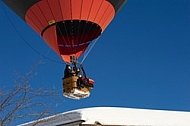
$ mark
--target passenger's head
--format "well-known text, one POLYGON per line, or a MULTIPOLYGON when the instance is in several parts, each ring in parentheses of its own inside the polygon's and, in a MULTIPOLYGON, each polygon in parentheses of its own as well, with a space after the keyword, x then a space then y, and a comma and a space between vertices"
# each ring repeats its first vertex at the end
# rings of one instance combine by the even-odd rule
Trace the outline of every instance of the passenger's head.
POLYGON ((77 72, 80 72, 80 68, 77 68, 77 72))
POLYGON ((66 65, 67 70, 68 69, 71 69, 71 66, 70 65, 66 65))

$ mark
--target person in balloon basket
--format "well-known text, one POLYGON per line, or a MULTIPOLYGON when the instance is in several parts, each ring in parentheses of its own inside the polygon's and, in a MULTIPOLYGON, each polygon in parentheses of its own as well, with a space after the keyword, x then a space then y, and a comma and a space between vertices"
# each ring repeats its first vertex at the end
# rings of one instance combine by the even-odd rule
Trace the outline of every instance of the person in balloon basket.
POLYGON ((78 87, 84 88, 86 85, 86 87, 90 87, 93 88, 94 86, 94 80, 91 79, 86 77, 81 73, 80 68, 77 68, 76 74, 79 78, 78 77, 77 84, 80 86, 78 87))
POLYGON ((81 88, 88 87, 93 88, 94 86, 94 80, 93 80, 89 78, 85 78, 84 76, 79 76, 79 77, 77 81, 77 82, 80 88, 81 86, 81 88))
POLYGON ((67 78, 72 76, 73 74, 73 70, 72 70, 70 65, 66 65, 64 72, 64 78, 67 78))
POLYGON ((94 81, 92 79, 85 77, 87 76, 83 73, 85 73, 83 69, 82 68, 83 72, 79 70, 81 69, 79 68, 77 68, 75 73, 74 69, 73 71, 70 65, 66 65, 64 72, 64 78, 67 78, 73 76, 78 76, 77 83, 79 87, 84 88, 84 86, 93 88, 94 87, 93 83, 94 85, 94 81))

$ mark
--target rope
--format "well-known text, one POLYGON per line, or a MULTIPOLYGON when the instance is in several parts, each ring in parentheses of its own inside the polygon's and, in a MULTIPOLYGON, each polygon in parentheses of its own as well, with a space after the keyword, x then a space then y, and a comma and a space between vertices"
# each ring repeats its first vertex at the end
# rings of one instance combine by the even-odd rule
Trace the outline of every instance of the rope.
MULTIPOLYGON (((81 32, 80 31, 79 32, 80 28, 81 23, 80 25, 81 20, 82 10, 83 0, 82 1, 80 7, 80 12, 79 23, 77 33, 81 32)), ((80 39, 78 35, 76 40, 80 42, 79 39, 80 39)))
POLYGON ((70 12, 71 18, 70 31, 71 39, 70 43, 72 44, 70 44, 73 50, 75 50, 75 47, 74 49, 72 41, 73 39, 73 24, 72 11, 72 0, 70 0, 70 12))
POLYGON ((5 9, 2 4, 2 0, 1 2, 1 7, 5 14, 5 15, 12 26, 13 28, 21 39, 22 39, 25 44, 36 53, 46 59, 53 62, 60 64, 65 64, 62 62, 60 62, 47 57, 46 56, 42 54, 29 44, 29 43, 21 34, 20 32, 19 34, 19 32, 14 24, 9 17, 5 9))
MULTIPOLYGON (((86 55, 84 53, 84 58, 82 59, 81 64, 82 64, 92 49, 100 37, 100 35, 94 42, 87 52, 86 55)), ((108 12, 108 7, 111 5, 108 5, 100 20, 99 23, 101 21, 104 16, 106 12, 107 10, 108 12)), ((99 10, 103 3, 103 0, 101 4, 99 7, 98 12, 95 17, 95 20, 99 12, 99 10)), ((100 34, 103 34, 104 30, 103 32, 100 34)), ((97 32, 97 34, 98 34, 98 33, 97 32)))
MULTIPOLYGON (((63 33, 62 33, 62 30, 61 30, 60 25, 57 25, 57 23, 55 24, 56 25, 56 29, 59 31, 61 38, 63 39, 63 41, 61 41, 64 46, 66 44, 67 45, 67 40, 69 40, 68 37, 65 38, 65 37, 63 37, 63 33), (66 40, 67 39, 67 40, 66 40)), ((53 14, 53 12, 51 8, 50 3, 47 1, 49 7, 54 20, 55 18, 53 14)), ((63 20, 62 24, 61 25, 63 24, 63 26, 66 32, 66 36, 68 34, 66 29, 65 23, 63 23, 65 21, 63 20)), ((60 10, 62 17, 62 19, 63 19, 63 15, 61 9, 60 9, 62 7, 60 6, 60 1, 59 1, 59 10, 60 10)), ((63 60, 66 65, 68 63, 63 60)), ((70 49, 70 50, 72 50, 70 49)), ((60 54, 61 55, 61 53, 60 54)), ((56 22, 56 21, 55 22, 56 22)), ((59 23, 60 24, 60 23, 59 23)), ((57 32, 57 31, 56 31, 57 32)), ((68 41, 69 42, 69 41, 68 41)), ((59 46, 59 45, 58 45, 59 46)))
MULTIPOLYGON (((88 14, 87 20, 88 20, 91 12, 93 3, 94 2, 93 0, 90 6, 90 10, 88 14)), ((84 34, 84 31, 85 33, 87 22, 82 30, 82 34, 84 34)), ((83 37, 81 37, 80 40, 81 42, 83 39, 83 37)), ((85 38, 86 38, 86 37, 85 36, 85 38)))
POLYGON ((91 45, 86 53, 85 55, 84 53, 84 56, 81 62, 81 64, 82 64, 92 49, 97 42, 100 37, 98 37, 91 45))
MULTIPOLYGON (((61 36, 64 41, 62 41, 63 46, 66 47, 65 45, 69 45, 70 46, 67 46, 67 50, 68 48, 69 52, 73 52, 72 51, 74 48, 72 44, 72 41, 70 41, 69 36, 70 35, 72 34, 71 29, 72 31, 72 23, 70 29, 70 34, 67 30, 67 27, 65 21, 66 20, 63 20, 62 24, 58 25, 56 25, 57 28, 61 36), (66 33, 65 37, 62 35, 64 35, 61 28, 63 28, 59 25, 63 25, 65 33, 66 33)), ((64 19, 63 15, 61 9, 60 10, 62 17, 62 19, 64 19)), ((59 0, 59 8, 61 8, 61 5, 59 0)), ((70 9, 72 10, 71 0, 70 1, 71 8, 70 9)), ((71 11, 71 15, 72 17, 72 13, 71 11)))

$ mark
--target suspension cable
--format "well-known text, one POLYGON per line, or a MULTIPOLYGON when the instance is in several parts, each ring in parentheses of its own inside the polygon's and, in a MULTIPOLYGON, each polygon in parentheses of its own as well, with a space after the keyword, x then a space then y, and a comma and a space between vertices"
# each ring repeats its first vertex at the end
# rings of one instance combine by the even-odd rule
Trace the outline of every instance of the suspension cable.
MULTIPOLYGON (((86 58, 96 43, 100 37, 98 37, 94 42, 87 52, 86 53, 85 55, 84 53, 84 58, 83 58, 81 63, 83 63, 86 58)), ((103 15, 102 14, 102 18, 99 20, 101 21, 103 17, 108 9, 109 6, 108 5, 103 15)), ((95 20, 96 18, 98 14, 98 12, 95 17, 95 20)), ((100 9, 99 7, 98 11, 99 13, 99 9, 100 9)), ((101 35, 103 33, 102 31, 101 35)), ((98 32, 97 35, 99 34, 98 32)), ((101 4, 102 6, 102 3, 101 4)), ((101 7, 101 6, 100 5, 100 7, 101 7)), ((96 35, 95 34, 95 36, 96 36, 96 35)))
POLYGON ((55 63, 61 64, 65 64, 62 62, 60 62, 47 57, 48 56, 46 56, 42 54, 38 51, 32 46, 31 46, 27 40, 20 34, 22 33, 19 33, 18 29, 16 27, 9 17, 5 9, 2 4, 2 0, 1 2, 1 7, 3 10, 5 14, 5 15, 12 26, 13 28, 21 39, 22 39, 25 44, 36 53, 46 59, 55 63))
MULTIPOLYGON (((60 25, 57 25, 59 22, 56 22, 56 28, 58 30, 63 41, 61 41, 61 42, 65 48, 64 44, 65 45, 69 45, 68 41, 69 42, 68 34, 65 23, 63 23, 65 21, 63 20, 63 22, 62 22, 64 30, 65 30, 67 38, 66 36, 65 38, 61 28, 60 29, 60 25)), ((59 0, 59 7, 61 14, 62 18, 62 20, 63 18, 64 19, 62 11, 61 10, 61 5, 59 0)), ((50 7, 51 7, 49 2, 47 0, 49 7, 54 19, 56 18, 54 17, 52 9, 50 7)), ((69 48, 67 49, 71 51, 71 49, 69 48)), ((66 65, 68 63, 64 61, 66 65)), ((61 53, 60 54, 61 56, 61 53)))
POLYGON ((97 42, 100 37, 99 37, 96 39, 95 40, 91 45, 86 53, 85 55, 84 53, 84 56, 81 62, 81 64, 82 64, 92 49, 97 42))

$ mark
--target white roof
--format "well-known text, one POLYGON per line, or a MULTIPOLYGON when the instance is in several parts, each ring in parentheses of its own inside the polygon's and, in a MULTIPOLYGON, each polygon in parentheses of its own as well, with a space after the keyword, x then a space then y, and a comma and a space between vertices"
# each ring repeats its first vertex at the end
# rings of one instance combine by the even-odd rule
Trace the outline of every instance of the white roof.
MULTIPOLYGON (((157 126, 190 126, 190 112, 174 111, 158 110, 138 109, 131 108, 111 107, 96 107, 92 108, 87 108, 75 110, 48 117, 40 120, 42 121, 35 126, 40 126, 44 125, 49 126, 54 126, 62 124, 68 124, 73 122, 82 121, 79 123, 86 124, 95 124, 93 123, 98 122, 104 125, 136 125, 140 126, 144 125, 157 126)), ((35 121, 21 125, 24 126, 31 126, 33 125, 35 121)))

